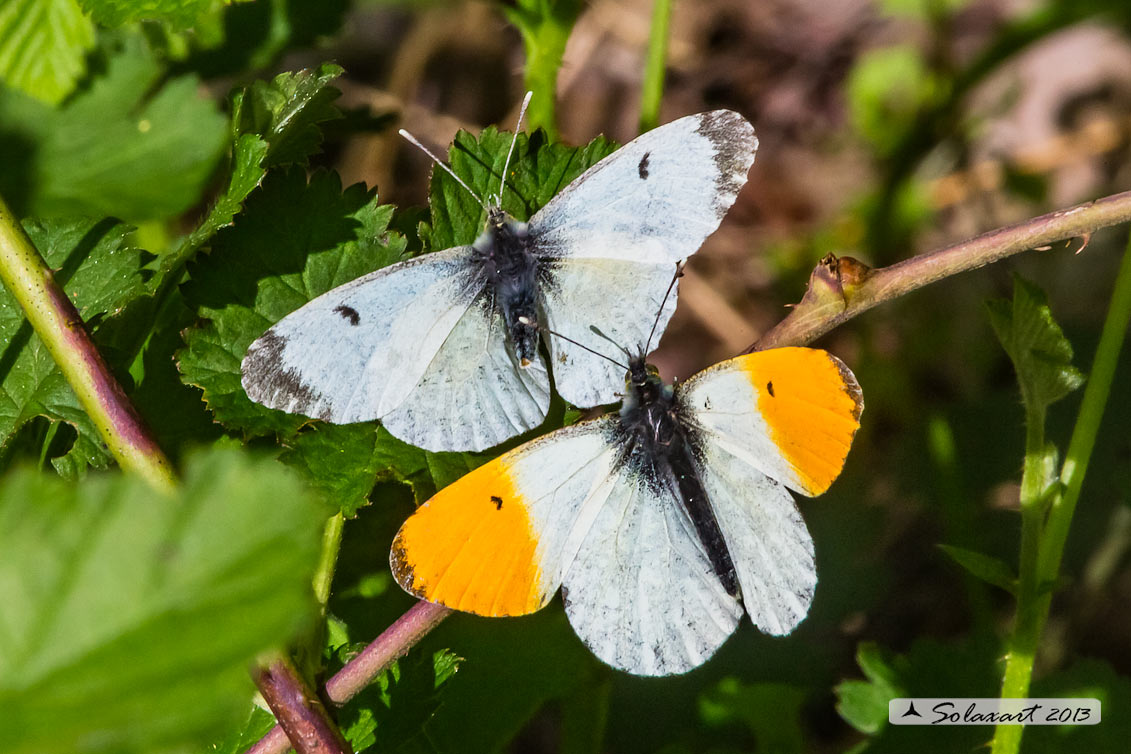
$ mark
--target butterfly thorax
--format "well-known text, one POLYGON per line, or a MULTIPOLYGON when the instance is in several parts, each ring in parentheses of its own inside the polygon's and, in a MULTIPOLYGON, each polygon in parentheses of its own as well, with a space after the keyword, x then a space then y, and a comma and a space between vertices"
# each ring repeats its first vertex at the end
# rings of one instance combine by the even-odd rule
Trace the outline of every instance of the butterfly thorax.
POLYGON ((528 366, 536 357, 538 341, 537 290, 537 260, 530 250, 530 240, 526 223, 519 222, 496 206, 490 206, 486 228, 473 244, 477 259, 482 266, 493 292, 495 305, 501 308, 510 343, 522 366, 528 366))
POLYGON ((627 390, 620 413, 618 446, 623 450, 617 464, 628 464, 636 475, 656 491, 670 490, 681 501, 707 553, 713 569, 729 594, 738 595, 737 577, 733 563, 696 468, 700 445, 695 426, 682 419, 680 403, 673 387, 664 383, 657 370, 640 357, 631 359, 626 386, 627 390))

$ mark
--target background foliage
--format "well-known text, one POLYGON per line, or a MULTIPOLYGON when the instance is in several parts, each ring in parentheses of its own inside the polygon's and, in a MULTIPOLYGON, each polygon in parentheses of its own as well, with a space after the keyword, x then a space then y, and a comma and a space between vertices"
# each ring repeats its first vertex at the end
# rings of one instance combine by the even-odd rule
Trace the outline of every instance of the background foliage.
MULTIPOLYGON (((245 347, 276 319, 328 288, 411 255, 472 240, 481 229, 480 207, 391 133, 395 122, 450 150, 450 162, 478 192, 495 191, 508 136, 484 124, 510 125, 525 85, 535 88, 531 135, 520 138, 505 208, 523 218, 650 118, 640 107, 651 2, 380 3, 373 0, 3 0, 0 16, 0 193, 20 217, 164 450, 184 469, 184 487, 168 500, 117 474, 97 433, 6 290, 0 292, 0 632, 0 749, 7 751, 243 751, 271 726, 270 716, 252 705, 245 669, 260 651, 289 642, 314 677, 329 675, 412 605, 387 572, 388 542, 411 508, 491 454, 430 454, 404 445, 373 425, 318 425, 249 403, 238 382, 245 347), (329 605, 317 605, 306 587, 318 567, 323 522, 334 511, 346 517, 329 605)), ((339 715, 355 751, 766 752, 973 751, 992 736, 990 728, 899 729, 885 725, 890 696, 997 696, 1018 578, 1019 490, 1029 404, 1040 403, 1045 440, 1064 456, 1127 231, 1095 233, 1081 253, 1056 247, 935 285, 850 322, 822 342, 852 366, 866 394, 865 420, 843 477, 825 497, 801 505, 816 542, 820 582, 810 617, 788 638, 769 638, 744 625, 709 664, 684 677, 656 680, 616 674, 592 658, 572 633, 558 603, 529 618, 493 621, 454 615, 339 715)), ((685 376, 746 347, 801 297, 809 271, 825 252, 849 253, 875 266, 1131 184, 1131 14, 1123 1, 1001 3, 997 0, 705 2, 675 4, 660 122, 711 107, 733 107, 753 121, 762 144, 749 184, 721 229, 691 263, 677 314, 654 360, 668 378, 685 376)), ((1023 751, 1122 751, 1131 735, 1130 401, 1129 355, 1124 353, 1093 455, 1036 668, 1032 696, 1085 695, 1103 699, 1105 724, 1071 730, 1027 729, 1023 751)), ((567 407, 555 404, 543 430, 562 424, 567 407)))

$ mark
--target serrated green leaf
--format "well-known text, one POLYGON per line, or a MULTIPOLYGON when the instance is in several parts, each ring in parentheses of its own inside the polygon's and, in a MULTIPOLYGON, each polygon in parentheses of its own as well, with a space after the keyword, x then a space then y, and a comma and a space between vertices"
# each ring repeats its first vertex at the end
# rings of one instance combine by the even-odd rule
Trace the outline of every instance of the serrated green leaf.
POLYGON ((429 655, 414 653, 398 661, 355 699, 349 705, 343 714, 342 731, 356 754, 367 750, 380 751, 405 751, 405 745, 423 736, 422 728, 441 703, 443 686, 457 673, 461 659, 449 650, 439 650, 429 655))
POLYGON ((206 747, 202 750, 203 754, 243 754, 274 728, 276 721, 271 713, 258 706, 252 705, 248 715, 243 724, 233 729, 224 737, 206 747))
POLYGON ((897 675, 878 646, 870 642, 862 642, 857 648, 857 662, 868 681, 846 680, 836 686, 837 710, 843 719, 860 732, 874 734, 887 724, 888 714, 888 702, 892 699, 903 695, 898 686, 897 675))
POLYGON ((10 167, 0 173, 2 195, 20 200, 15 208, 18 214, 49 216, 73 214, 120 217, 133 221, 166 217, 180 213, 198 201, 224 147, 226 120, 213 103, 199 95, 199 80, 190 75, 167 78, 167 72, 137 40, 132 38, 106 59, 106 72, 93 78, 89 86, 57 110, 13 91, 0 92, 0 124, 7 136, 0 144, 0 163, 10 167))
POLYGON ((1015 595, 1017 586, 1017 578, 1012 569, 1001 559, 971 550, 939 543, 938 547, 960 566, 977 578, 1015 595))
MULTIPOLYGON (((56 466, 66 476, 78 475, 87 464, 100 468, 108 466, 109 458, 98 432, 79 404, 78 400, 16 302, 5 289, 0 289, 0 446, 4 446, 25 423, 38 416, 71 424, 81 438, 56 466)), ((25 227, 30 237, 86 322, 94 323, 103 315, 117 311, 143 290, 142 268, 144 263, 142 252, 126 245, 125 240, 133 228, 110 220, 73 219, 56 221, 29 221, 25 227)))
POLYGON ((270 145, 263 167, 300 163, 305 164, 309 156, 318 153, 323 138, 317 123, 340 118, 341 114, 332 103, 341 95, 340 91, 328 84, 344 72, 337 64, 323 63, 318 69, 279 74, 270 82, 257 81, 245 90, 233 95, 233 123, 239 133, 252 133, 261 135, 270 145))
MULTIPOLYGON (((615 150, 615 144, 601 137, 580 148, 547 143, 544 132, 535 131, 532 135, 519 134, 502 198, 502 207, 519 220, 526 220, 555 194, 597 162, 615 150)), ((428 249, 441 249, 473 242, 483 231, 486 216, 480 202, 460 186, 444 171, 434 169, 430 189, 431 226, 422 226, 421 237, 428 249)), ((477 138, 466 132, 458 133, 449 153, 451 167, 480 198, 496 195, 500 189, 500 176, 512 138, 510 134, 488 127, 477 138)))
POLYGON ((1029 410, 1041 413, 1050 405, 1079 387, 1084 381, 1084 375, 1071 364, 1073 353, 1071 346, 1053 317, 1045 295, 1041 289, 1015 275, 1013 299, 986 302, 990 318, 999 340, 1013 362, 1021 388, 1022 396, 1029 410))
POLYGON ((11 754, 65 752, 133 752, 174 750, 206 739, 237 718, 252 693, 246 667, 262 651, 285 642, 314 618, 316 612, 310 586, 326 512, 294 477, 272 461, 229 451, 194 457, 187 466, 182 488, 174 495, 161 495, 135 476, 105 475, 74 485, 23 470, 0 484, 0 598, 5 606, 0 624, 0 707, 4 712, 0 748, 11 754))
POLYGON ((58 103, 71 92, 86 69, 86 53, 94 46, 94 25, 83 13, 76 0, 8 0, 0 5, 0 81, 46 103, 58 103))
POLYGON ((733 677, 723 679, 699 697, 700 717, 709 725, 721 725, 734 721, 744 724, 754 736, 758 744, 758 751, 779 754, 801 753, 804 749, 804 740, 801 727, 801 709, 806 697, 805 690, 797 686, 779 683, 744 683, 733 677))
POLYGON ((202 223, 163 259, 152 286, 156 292, 178 277, 186 264, 207 244, 218 230, 230 224, 251 192, 262 182, 268 167, 291 162, 304 162, 309 155, 317 150, 321 135, 317 124, 341 116, 330 103, 341 94, 327 83, 342 73, 341 67, 324 63, 315 73, 308 70, 278 75, 272 83, 258 82, 233 94, 232 151, 228 183, 202 223))
POLYGON ((974 726, 921 727, 887 725, 888 700, 898 697, 992 697, 997 695, 1000 683, 995 671, 1002 647, 996 638, 985 635, 976 635, 954 643, 942 643, 932 640, 917 640, 905 655, 889 655, 873 644, 863 643, 858 650, 858 661, 869 681, 847 680, 836 686, 838 713, 854 727, 871 736, 852 751, 873 754, 900 754, 911 751, 927 754, 940 754, 974 750, 985 742, 987 733, 974 726))
POLYGON ((151 282, 150 289, 156 293, 177 279, 182 272, 185 264, 193 259, 198 251, 205 246, 220 229, 229 225, 241 210, 246 199, 265 177, 267 171, 261 166, 268 150, 268 144, 255 134, 245 134, 238 136, 233 147, 229 181, 225 189, 212 206, 203 221, 170 252, 162 258, 158 271, 151 282))
POLYGON ((408 444, 396 438, 380 427, 377 434, 373 460, 375 467, 382 470, 380 478, 402 482, 412 489, 415 501, 419 505, 439 491, 498 454, 498 449, 481 453, 451 452, 429 452, 408 444))
POLYGON ((348 518, 354 516, 359 508, 364 505, 381 469, 381 461, 376 452, 378 437, 377 428, 371 423, 340 425, 317 423, 305 428, 287 443, 287 448, 280 457, 280 461, 292 467, 305 478, 348 518))
POLYGON ((152 20, 169 22, 174 28, 183 28, 191 25, 207 10, 214 4, 212 0, 80 0, 83 7, 99 24, 110 27, 117 27, 127 23, 143 20, 152 20))
POLYGON ((267 408, 249 401, 241 385, 240 365, 249 345, 272 324, 325 291, 401 259, 405 240, 387 231, 393 208, 377 204, 376 196, 359 184, 342 191, 337 175, 319 171, 308 180, 300 168, 270 173, 260 191, 254 192, 236 223, 215 236, 210 254, 190 267, 190 280, 183 288, 185 299, 206 321, 186 332, 186 348, 179 353, 179 365, 183 381, 204 390, 204 398, 219 423, 250 436, 277 433, 290 436, 310 420, 267 408))

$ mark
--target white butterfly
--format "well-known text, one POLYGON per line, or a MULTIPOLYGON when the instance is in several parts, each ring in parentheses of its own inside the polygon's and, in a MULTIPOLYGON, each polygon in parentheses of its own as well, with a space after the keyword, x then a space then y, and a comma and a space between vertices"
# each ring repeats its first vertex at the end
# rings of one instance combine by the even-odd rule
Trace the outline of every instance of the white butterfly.
MULTIPOLYGON (((251 399, 269 407, 341 424, 379 419, 394 436, 431 451, 484 450, 539 425, 548 413, 551 380, 538 347, 540 330, 549 329, 566 337, 545 336, 557 391, 571 404, 586 407, 613 402, 624 381, 620 370, 567 341, 587 336, 590 325, 598 323, 618 342, 642 347, 648 332, 637 313, 658 307, 676 263, 693 253, 718 226, 746 179, 758 143, 751 126, 737 113, 721 110, 685 117, 640 136, 578 177, 525 223, 508 216, 495 202, 486 206, 486 229, 473 244, 425 254, 377 271, 325 293, 279 321, 251 345, 242 363, 242 384, 251 399)), ((661 334, 675 307, 674 297, 662 312, 657 331, 661 334)))
POLYGON ((734 631, 745 611, 760 630, 777 635, 789 633, 807 614, 816 583, 813 542, 787 488, 812 496, 823 492, 840 473, 864 406, 860 389, 849 368, 827 352, 805 348, 783 348, 745 355, 715 365, 672 388, 639 358, 631 361, 626 397, 620 412, 577 423, 515 448, 464 476, 417 509, 396 534, 389 559, 395 579, 411 594, 452 608, 491 617, 529 614, 546 605, 560 586, 566 613, 579 638, 606 664, 639 675, 683 673, 705 662, 734 631))

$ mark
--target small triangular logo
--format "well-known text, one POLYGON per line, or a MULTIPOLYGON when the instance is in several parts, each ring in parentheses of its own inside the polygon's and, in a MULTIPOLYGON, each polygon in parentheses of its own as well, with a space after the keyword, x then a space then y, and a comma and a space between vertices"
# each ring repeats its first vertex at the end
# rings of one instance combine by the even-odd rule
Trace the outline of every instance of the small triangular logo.
POLYGON ((921 717, 921 714, 915 709, 913 701, 910 701, 908 709, 903 713, 902 717, 906 717, 910 716, 921 717))

